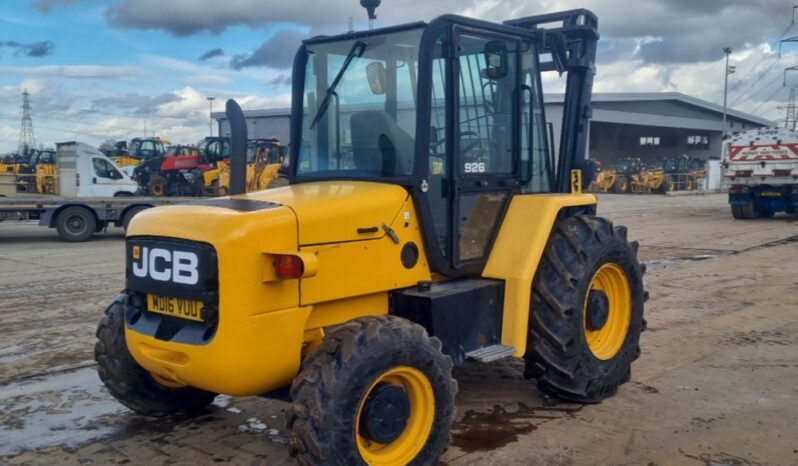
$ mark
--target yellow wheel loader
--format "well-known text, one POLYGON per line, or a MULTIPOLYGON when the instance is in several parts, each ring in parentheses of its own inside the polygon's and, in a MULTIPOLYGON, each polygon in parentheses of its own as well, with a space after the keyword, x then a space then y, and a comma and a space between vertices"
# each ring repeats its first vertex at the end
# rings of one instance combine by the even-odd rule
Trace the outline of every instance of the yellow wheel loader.
POLYGON ((289 176, 291 185, 246 194, 246 122, 235 101, 226 103, 232 133, 230 196, 144 210, 131 220, 126 237, 126 288, 107 309, 98 329, 95 353, 100 378, 113 396, 139 414, 154 416, 202 410, 218 394, 287 398, 291 450, 301 464, 346 465, 435 464, 450 441, 457 388, 451 369, 469 360, 489 362, 511 357, 525 359, 527 376, 536 379, 540 391, 562 399, 592 404, 612 395, 630 378, 631 363, 639 356, 645 293, 636 242, 628 242, 626 229, 596 215, 596 196, 580 193, 594 167, 585 158, 597 38, 597 18, 587 9, 494 23, 449 14, 426 22, 305 40, 294 60, 289 176), (551 71, 568 74, 558 157, 547 143, 540 73, 551 71))
POLYGON ((632 191, 633 180, 638 176, 641 170, 641 161, 637 158, 624 158, 619 160, 615 166, 598 172, 594 185, 599 192, 627 193, 632 191))
POLYGON ((600 169, 597 174, 595 179, 591 187, 591 191, 596 192, 608 192, 613 189, 618 178, 618 171, 613 167, 605 169, 600 169))

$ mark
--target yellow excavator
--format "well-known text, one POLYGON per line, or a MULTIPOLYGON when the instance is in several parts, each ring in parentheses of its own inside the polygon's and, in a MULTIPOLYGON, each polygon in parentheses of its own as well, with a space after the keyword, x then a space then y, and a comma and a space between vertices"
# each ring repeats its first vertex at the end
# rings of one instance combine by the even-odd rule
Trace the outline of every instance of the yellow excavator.
MULTIPOLYGON (((450 15, 423 22, 304 40, 294 59, 288 186, 246 193, 247 125, 241 108, 231 99, 226 108, 231 130, 229 196, 143 210, 131 220, 126 235, 126 286, 105 311, 97 331, 97 372, 111 395, 139 414, 153 416, 199 412, 221 394, 286 399, 291 451, 302 465, 379 465, 436 464, 451 438, 457 388, 451 369, 471 359, 488 363, 507 358, 524 358, 526 377, 535 378, 542 393, 573 402, 594 403, 613 395, 630 377, 644 325, 644 269, 626 229, 596 215, 597 197, 582 192, 595 168, 585 157, 597 39, 597 17, 586 9, 495 22, 450 15), (547 142, 541 76, 543 72, 567 74, 561 141, 556 158, 547 142)), ((364 0, 371 18, 378 1, 364 0)))

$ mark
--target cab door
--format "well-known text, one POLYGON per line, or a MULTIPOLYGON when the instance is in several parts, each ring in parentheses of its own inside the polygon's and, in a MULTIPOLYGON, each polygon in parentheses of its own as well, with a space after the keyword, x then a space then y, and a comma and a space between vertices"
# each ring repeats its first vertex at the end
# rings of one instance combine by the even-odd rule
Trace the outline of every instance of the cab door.
POLYGON ((91 176, 89 180, 91 188, 91 195, 99 197, 113 197, 120 189, 120 187, 127 187, 122 174, 114 165, 104 158, 96 157, 91 157, 91 176))
POLYGON ((481 268, 486 261, 500 222, 512 195, 519 191, 520 183, 518 158, 519 150, 518 108, 520 94, 518 60, 520 43, 518 39, 454 28, 455 55, 452 69, 455 79, 451 83, 457 88, 448 94, 453 97, 454 126, 453 131, 451 183, 453 189, 451 224, 453 228, 452 266, 457 269, 472 265, 481 268))

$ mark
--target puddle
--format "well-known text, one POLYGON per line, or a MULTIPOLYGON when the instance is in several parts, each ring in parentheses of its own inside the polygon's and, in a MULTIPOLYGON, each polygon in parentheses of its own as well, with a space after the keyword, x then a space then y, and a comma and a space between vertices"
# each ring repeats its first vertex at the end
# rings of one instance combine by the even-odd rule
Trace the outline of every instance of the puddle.
POLYGON ((71 372, 60 373, 41 378, 34 378, 8 384, 0 388, 0 439, 0 455, 7 455, 53 445, 74 446, 112 434, 119 429, 112 425, 104 425, 99 421, 102 417, 127 411, 104 391, 94 368, 84 368, 71 372))
MULTIPOLYGON (((741 253, 747 252, 794 243, 798 243, 798 235, 785 238, 735 251, 719 250, 701 250, 702 253, 657 259, 652 259, 644 261, 649 270, 658 270, 671 269, 680 267, 686 262, 693 262, 709 260, 718 257, 734 255, 741 253)), ((668 251, 670 248, 652 246, 647 249, 657 250, 662 249, 668 251)))
POLYGON ((535 431, 539 425, 551 420, 571 416, 582 409, 582 405, 571 408, 542 406, 543 407, 531 407, 519 402, 517 411, 509 411, 497 404, 488 412, 472 410, 467 411, 461 420, 454 423, 452 445, 467 453, 479 451, 491 451, 518 440, 519 436, 535 431))

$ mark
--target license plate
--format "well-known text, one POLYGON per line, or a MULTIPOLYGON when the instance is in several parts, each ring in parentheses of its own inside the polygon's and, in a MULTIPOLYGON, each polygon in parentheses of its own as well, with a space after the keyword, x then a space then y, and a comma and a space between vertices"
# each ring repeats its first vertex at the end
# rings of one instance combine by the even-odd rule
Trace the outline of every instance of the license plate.
POLYGON ((763 197, 780 197, 782 193, 778 192, 771 192, 765 191, 760 194, 763 197))
POLYGON ((157 313, 185 319, 201 322, 203 321, 202 314, 202 309, 203 305, 202 301, 197 301, 179 298, 148 294, 147 297, 147 306, 149 311, 157 313))

